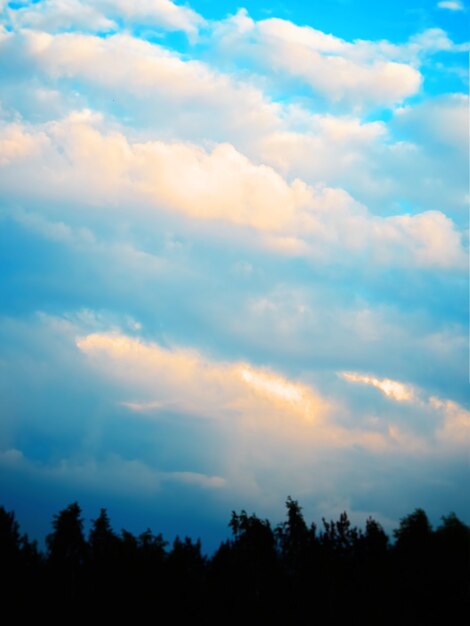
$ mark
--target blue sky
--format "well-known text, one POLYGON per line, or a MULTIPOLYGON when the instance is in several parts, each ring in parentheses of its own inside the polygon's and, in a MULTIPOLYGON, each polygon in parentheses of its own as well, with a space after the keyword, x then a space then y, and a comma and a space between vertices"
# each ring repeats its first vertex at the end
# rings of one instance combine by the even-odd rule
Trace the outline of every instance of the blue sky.
POLYGON ((377 3, 358 1, 263 3, 79 0, 42 0, 38 2, 0 2, 0 290, 0 465, 3 505, 16 510, 25 530, 38 537, 48 532, 51 514, 78 499, 88 520, 104 505, 117 527, 138 531, 150 525, 170 538, 176 533, 200 536, 209 550, 226 535, 231 509, 244 508, 275 520, 281 519, 286 495, 299 499, 309 519, 334 516, 346 509, 358 524, 371 514, 389 529, 414 508, 425 507, 434 522, 452 510, 469 522, 468 475, 470 420, 468 378, 468 5, 459 1, 377 3))

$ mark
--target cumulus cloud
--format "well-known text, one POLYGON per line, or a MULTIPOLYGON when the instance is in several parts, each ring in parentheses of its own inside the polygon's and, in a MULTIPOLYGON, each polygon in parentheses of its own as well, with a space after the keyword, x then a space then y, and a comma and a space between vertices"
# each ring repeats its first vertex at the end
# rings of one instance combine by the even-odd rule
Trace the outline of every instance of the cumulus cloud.
MULTIPOLYGON (((162 138, 173 141, 189 141, 206 147, 219 143, 229 143, 256 163, 265 163, 291 179, 297 177, 313 185, 320 182, 333 187, 342 187, 376 213, 393 214, 398 196, 415 212, 422 210, 441 211, 460 220, 466 211, 467 176, 461 152, 466 143, 465 96, 458 94, 429 99, 420 104, 401 107, 388 125, 382 121, 366 122, 357 115, 316 114, 298 105, 276 103, 244 76, 242 80, 216 70, 207 63, 185 59, 163 47, 128 35, 115 35, 104 38, 70 33, 55 35, 35 32, 5 33, 2 45, 4 57, 12 60, 3 70, 11 73, 11 80, 25 87, 40 74, 43 87, 32 91, 27 103, 18 87, 5 88, 4 101, 28 118, 33 103, 34 115, 50 119, 68 108, 91 105, 99 109, 118 106, 120 114, 140 129, 139 140, 162 138), (70 79, 80 81, 80 95, 71 87, 70 79), (435 149, 437 134, 447 153, 435 149)), ((444 48, 443 33, 427 33, 427 43, 414 42, 411 49, 444 48)), ((303 247, 300 241, 287 237, 283 249, 300 251, 303 247)))
POLYGON ((355 105, 392 105, 417 92, 421 83, 421 75, 413 66, 392 60, 383 54, 379 46, 375 47, 367 42, 350 43, 332 35, 326 34, 309 26, 298 26, 291 22, 276 18, 256 21, 249 17, 245 9, 240 9, 237 14, 216 25, 214 37, 225 54, 238 54, 242 57, 247 56, 264 68, 271 68, 302 80, 314 91, 322 94, 334 102, 343 100, 355 105))
POLYGON ((27 4, 9 12, 9 16, 16 28, 29 28, 48 31, 56 31, 73 29, 84 30, 94 32, 108 31, 116 27, 116 23, 109 19, 98 10, 95 3, 87 3, 80 0, 43 0, 39 2, 27 4))
POLYGON ((38 2, 30 3, 9 11, 9 16, 16 27, 29 28, 47 31, 76 30, 84 30, 90 32, 113 31, 118 30, 117 20, 127 25, 139 24, 171 31, 182 31, 192 37, 196 35, 199 29, 204 23, 202 16, 186 6, 180 6, 168 0, 145 0, 137 3, 127 0, 112 1, 108 0, 96 0, 92 2, 85 0, 42 0, 38 2))
POLYGON ((372 212, 380 214, 394 212, 399 197, 409 208, 418 207, 440 211, 466 225, 467 210, 468 174, 466 165, 468 150, 468 97, 464 94, 449 94, 429 98, 418 103, 398 108, 389 122, 363 122, 360 118, 351 116, 313 115, 307 120, 305 115, 292 113, 292 121, 283 128, 265 134, 256 141, 256 149, 263 161, 288 177, 297 176, 308 182, 321 180, 331 186, 339 185, 360 201, 368 206, 372 212), (301 128, 294 130, 300 122, 301 128))
POLYGON ((188 6, 182 6, 169 0, 144 0, 137 3, 130 0, 98 0, 97 4, 108 14, 117 15, 126 21, 153 26, 159 26, 169 30, 182 31, 191 36, 196 35, 199 28, 205 24, 204 18, 199 14, 188 6))
POLYGON ((75 192, 91 207, 141 205, 140 215, 149 216, 148 208, 158 212, 175 212, 191 219, 229 223, 258 233, 256 244, 286 253, 322 259, 334 257, 340 248, 355 256, 368 250, 376 264, 399 264, 448 268, 466 266, 466 257, 459 235, 450 219, 439 212, 427 212, 412 216, 400 215, 382 218, 371 215, 345 191, 320 185, 313 187, 296 178, 290 184, 269 166, 255 164, 229 144, 217 146, 210 152, 190 144, 155 142, 130 143, 121 131, 100 131, 100 118, 86 111, 73 114, 64 120, 28 128, 6 125, 0 138, 5 153, 0 157, 5 164, 0 174, 6 189, 22 197, 24 176, 30 180, 25 198, 61 199, 66 202, 75 192))
MULTIPOLYGON (((220 72, 200 61, 182 58, 178 53, 162 46, 139 39, 128 34, 114 34, 104 38, 88 34, 66 33, 52 35, 44 32, 20 31, 5 34, 0 40, 0 48, 3 58, 10 58, 15 63, 4 67, 5 72, 13 72, 10 79, 16 82, 22 79, 28 81, 39 74, 44 83, 59 86, 62 93, 69 93, 70 78, 81 82, 80 96, 107 108, 113 103, 118 103, 127 113, 128 118, 145 127, 145 136, 162 136, 194 138, 198 141, 236 139, 243 140, 279 126, 279 106, 265 97, 262 91, 251 83, 220 72)), ((22 110, 23 104, 15 100, 14 106, 22 110)))
POLYGON ((46 135, 33 135, 29 133, 19 124, 12 124, 4 128, 0 140, 0 165, 7 165, 15 161, 24 159, 40 152, 44 141, 48 141, 46 135))

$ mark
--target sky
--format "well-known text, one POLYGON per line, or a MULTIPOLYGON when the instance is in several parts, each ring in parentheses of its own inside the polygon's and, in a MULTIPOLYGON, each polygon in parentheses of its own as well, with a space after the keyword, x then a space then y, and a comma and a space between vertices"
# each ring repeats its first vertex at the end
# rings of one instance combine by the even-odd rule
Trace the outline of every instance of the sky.
POLYGON ((149 527, 171 539, 177 534, 201 538, 207 551, 227 536, 231 511, 244 509, 274 522, 283 520, 287 495, 299 500, 308 522, 347 513, 360 526, 370 514, 389 531, 418 506, 426 510, 434 524, 451 511, 470 523, 468 489, 470 453, 468 239, 469 160, 468 131, 468 2, 338 0, 274 2, 131 0, 51 0, 2 2, 0 10, 0 504, 15 512, 23 530, 39 540, 50 531, 52 515, 77 500, 87 523, 105 506, 115 527, 140 532, 149 527))

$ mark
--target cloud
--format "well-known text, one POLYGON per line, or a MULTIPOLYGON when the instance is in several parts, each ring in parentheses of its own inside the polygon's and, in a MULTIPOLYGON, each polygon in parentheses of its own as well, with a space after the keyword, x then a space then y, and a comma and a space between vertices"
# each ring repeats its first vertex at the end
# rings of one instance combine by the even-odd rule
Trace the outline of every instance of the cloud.
POLYGON ((458 0, 455 1, 453 0, 449 1, 442 1, 437 3, 438 8, 443 9, 445 9, 453 11, 460 11, 464 10, 464 8, 463 3, 458 0))
POLYGON ((432 396, 429 400, 430 405, 438 411, 444 414, 445 418, 441 427, 438 431, 438 438, 445 444, 450 445, 455 447, 457 445, 462 447, 468 451, 470 444, 470 412, 457 403, 449 400, 444 400, 432 396))
POLYGON ((74 29, 96 32, 108 31, 116 28, 116 23, 109 19, 98 10, 95 3, 89 3, 78 0, 42 0, 42 1, 29 4, 9 11, 8 15, 16 28, 29 28, 38 30, 55 31, 74 29))
POLYGON ((0 140, 0 165, 3 166, 15 161, 30 157, 41 152, 43 145, 43 141, 47 142, 47 136, 44 134, 37 134, 33 135, 29 133, 19 124, 12 124, 4 128, 0 140))
POLYGON ((76 339, 78 348, 89 357, 96 367, 104 373, 120 380, 124 386, 129 388, 129 393, 138 390, 149 398, 142 402, 125 402, 127 407, 138 412, 168 409, 215 419, 228 418, 231 414, 244 416, 244 420, 253 420, 258 413, 263 421, 285 426, 286 432, 296 421, 316 423, 321 420, 328 408, 328 402, 307 386, 292 382, 268 370, 261 370, 244 363, 217 363, 205 358, 195 350, 166 349, 154 344, 145 344, 137 339, 121 335, 95 334, 76 339))
POLYGON ((387 265, 416 265, 422 267, 463 268, 467 264, 460 237, 451 220, 438 211, 426 212, 413 216, 399 215, 383 218, 374 216, 342 190, 317 185, 313 187, 296 178, 290 184, 270 167, 253 163, 229 144, 218 145, 210 152, 190 144, 161 142, 131 143, 119 130, 101 131, 101 118, 85 110, 60 121, 33 127, 5 125, 0 140, 5 153, 0 158, 5 163, 0 176, 6 190, 18 197, 65 201, 76 194, 89 206, 108 214, 110 206, 125 207, 130 203, 134 204, 133 215, 150 218, 149 208, 157 214, 170 212, 205 222, 218 221, 257 233, 254 244, 284 253, 331 260, 341 248, 354 257, 367 251, 375 263, 387 265), (30 182, 26 190, 22 183, 25 176, 30 182))
POLYGON ((468 174, 466 165, 468 150, 468 97, 464 94, 448 94, 429 98, 415 104, 397 108, 390 122, 364 122, 353 116, 313 115, 309 118, 300 111, 291 111, 292 118, 285 128, 266 133, 256 141, 256 149, 262 160, 287 177, 299 177, 309 183, 320 180, 331 186, 340 186, 376 214, 390 214, 397 210, 397 198, 415 213, 417 208, 440 211, 458 221, 459 225, 467 225, 467 212, 468 174))
POLYGON ((191 37, 196 36, 200 27, 204 25, 205 21, 200 15, 188 7, 178 5, 168 0, 144 0, 137 3, 127 0, 96 0, 92 2, 85 0, 42 0, 9 11, 9 16, 16 28, 29 28, 47 31, 76 30, 82 30, 90 32, 104 32, 115 31, 119 29, 118 22, 131 26, 135 24, 171 31, 183 31, 191 37))
POLYGON ((385 394, 386 396, 398 401, 412 401, 414 398, 414 393, 412 388, 408 385, 389 379, 379 379, 373 376, 362 375, 354 372, 344 372, 340 374, 346 381, 368 384, 377 388, 385 394))
POLYGON ((13 448, 0 451, 0 465, 5 469, 14 469, 34 475, 36 479, 40 478, 45 479, 52 483, 64 483, 70 486, 80 487, 99 492, 105 490, 109 493, 122 495, 126 493, 131 494, 139 493, 145 496, 153 495, 164 488, 166 484, 173 485, 187 485, 201 489, 219 489, 224 487, 226 482, 224 478, 195 472, 185 471, 168 472, 157 470, 136 459, 128 460, 115 455, 110 455, 104 460, 98 462, 92 459, 85 461, 72 460, 64 458, 57 463, 33 461, 29 459, 19 450, 13 448))
POLYGON ((467 95, 456 93, 429 99, 417 105, 398 108, 395 114, 394 122, 395 126, 401 129, 406 129, 408 136, 414 137, 420 141, 432 143, 440 149, 455 149, 461 158, 468 154, 469 142, 469 121, 468 117, 469 99, 467 95))
MULTIPOLYGON (((70 33, 55 35, 24 32, 4 34, 2 56, 10 61, 2 70, 11 76, 3 93, 4 104, 27 118, 50 120, 82 107, 101 111, 112 119, 120 116, 131 127, 134 137, 143 143, 152 139, 195 143, 207 150, 215 144, 230 144, 257 164, 264 163, 290 179, 300 178, 313 186, 319 183, 332 187, 340 187, 376 213, 390 215, 397 211, 397 197, 414 213, 425 210, 442 211, 462 223, 466 213, 467 174, 462 152, 466 145, 465 95, 458 94, 429 98, 422 103, 401 107, 389 123, 364 121, 357 112, 339 115, 313 113, 305 106, 272 100, 267 96, 268 86, 247 76, 220 72, 208 63, 187 59, 161 46, 127 35, 112 35, 104 38, 70 33), (437 134, 447 153, 435 149, 437 134), (26 87, 31 96, 26 100, 22 94, 26 87)), ((414 50, 445 48, 442 34, 427 32, 426 43, 420 40, 408 45, 414 50)), ((301 251, 302 243, 286 236, 283 249, 301 251)))
MULTIPOLYGON (((345 380, 349 382, 366 384, 377 388, 387 397, 395 401, 412 403, 416 409, 429 414, 431 419, 433 412, 435 421, 434 432, 437 443, 446 447, 450 446, 455 449, 467 450, 470 443, 470 411, 453 401, 441 399, 435 396, 425 396, 421 390, 419 392, 410 385, 390 379, 380 379, 374 376, 361 374, 354 372, 343 372, 339 375, 345 380)), ((397 439, 402 439, 401 430, 394 425, 390 429, 391 436, 397 439)), ((415 440, 417 446, 422 447, 422 442, 415 435, 409 441, 415 440)))
MULTIPOLYGON (((105 110, 116 108, 137 126, 145 128, 144 137, 160 136, 193 138, 199 141, 226 141, 231 138, 241 141, 279 126, 279 106, 268 99, 258 87, 251 83, 219 72, 206 63, 184 58, 176 52, 155 43, 150 43, 128 34, 114 34, 103 38, 87 34, 67 33, 52 35, 44 32, 20 31, 5 34, 0 40, 0 48, 3 57, 12 61, 2 68, 14 86, 23 81, 30 83, 40 77, 41 84, 56 88, 73 99, 78 97, 90 108, 94 103, 105 110), (70 88, 72 78, 80 82, 79 91, 70 88)), ((20 110, 24 108, 23 99, 12 89, 13 106, 20 110)))
POLYGON ((173 31, 182 31, 191 36, 196 35, 200 27, 204 26, 205 22, 204 18, 199 14, 188 6, 181 6, 169 0, 142 0, 137 3, 132 0, 98 0, 97 4, 102 7, 105 12, 112 15, 117 15, 128 22, 134 22, 151 26, 158 26, 173 31))
POLYGON ((302 447, 309 445, 315 448, 319 445, 342 448, 357 445, 375 451, 393 450, 398 445, 403 449, 419 451, 423 454, 430 454, 437 440, 460 449, 469 439, 470 413, 454 402, 433 397, 422 399, 422 393, 409 384, 354 372, 344 372, 339 375, 347 382, 360 383, 376 387, 388 398, 397 402, 412 404, 415 411, 429 416, 429 427, 423 431, 417 426, 403 424, 401 419, 392 416, 354 424, 354 419, 344 417, 349 413, 355 414, 355 410, 348 406, 347 395, 335 402, 321 395, 310 386, 290 380, 276 372, 243 363, 218 362, 205 358, 197 351, 178 348, 164 348, 154 343, 144 343, 138 339, 119 334, 100 334, 95 333, 77 339, 77 347, 88 356, 92 365, 103 375, 116 381, 121 387, 123 393, 138 395, 142 400, 122 402, 129 410, 156 416, 167 411, 202 418, 221 420, 227 427, 240 433, 247 432, 291 441, 302 447))
POLYGON ((413 67, 389 59, 383 51, 390 52, 394 46, 379 45, 374 47, 370 42, 349 43, 332 35, 326 34, 309 26, 298 26, 291 22, 277 18, 255 21, 249 17, 246 9, 240 9, 237 14, 215 25, 214 38, 223 54, 247 57, 264 69, 270 69, 301 80, 314 91, 323 95, 333 102, 345 101, 353 105, 392 105, 419 91, 421 81, 420 73, 413 67))
MULTIPOLYGON (((222 537, 230 508, 248 506, 261 514, 282 516, 282 501, 289 492, 302 499, 313 517, 333 514, 342 498, 356 512, 368 507, 386 516, 399 518, 402 507, 411 508, 419 495, 437 516, 442 513, 442 502, 459 511, 463 501, 447 491, 466 473, 469 413, 457 403, 432 396, 432 403, 395 402, 369 385, 354 385, 330 372, 332 387, 328 385, 328 375, 320 374, 314 386, 307 375, 292 376, 242 360, 212 358, 199 349, 177 347, 122 333, 88 329, 106 326, 106 317, 84 311, 67 319, 42 315, 20 321, 0 319, 4 350, 0 367, 9 364, 2 381, 2 406, 0 460, 6 493, 22 494, 29 503, 34 491, 47 492, 54 503, 75 497, 88 506, 115 504, 127 509, 145 505, 146 517, 158 510, 159 529, 167 533, 187 522, 188 510, 193 509, 193 523, 201 523, 205 516, 219 516, 222 537), (350 388, 363 387, 359 403, 350 388), (160 519, 162 509, 169 513, 168 523, 160 519), (204 503, 204 514, 193 502, 204 503), (380 500, 386 490, 386 505, 380 500)), ((404 381, 401 385, 413 387, 417 398, 424 398, 422 389, 404 381)))

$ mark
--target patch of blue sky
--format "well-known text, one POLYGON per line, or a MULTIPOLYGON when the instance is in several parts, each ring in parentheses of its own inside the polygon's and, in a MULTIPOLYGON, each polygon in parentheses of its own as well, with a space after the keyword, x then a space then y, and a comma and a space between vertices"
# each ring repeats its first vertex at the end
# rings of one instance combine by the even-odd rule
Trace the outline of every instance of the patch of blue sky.
POLYGON ((426 96, 435 96, 447 93, 467 93, 469 81, 468 52, 454 53, 450 53, 443 51, 433 55, 432 60, 422 71, 424 78, 424 89, 426 96))

